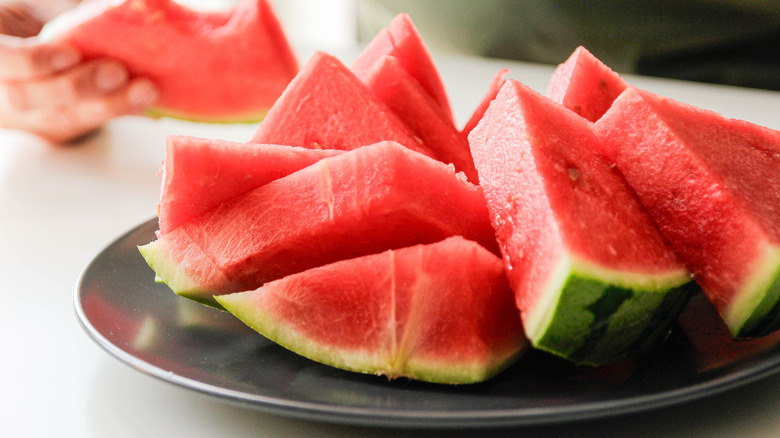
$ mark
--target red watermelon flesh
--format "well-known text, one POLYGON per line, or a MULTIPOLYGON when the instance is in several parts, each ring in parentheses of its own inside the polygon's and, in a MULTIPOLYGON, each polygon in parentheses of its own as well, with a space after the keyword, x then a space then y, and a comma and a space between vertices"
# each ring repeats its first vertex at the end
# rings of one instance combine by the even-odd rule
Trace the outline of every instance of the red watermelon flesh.
POLYGON ((421 243, 429 243, 454 235, 461 235, 498 253, 481 189, 462 180, 451 167, 391 142, 384 142, 323 159, 308 167, 265 185, 219 206, 163 235, 140 250, 159 277, 177 293, 213 305, 212 295, 253 289, 268 281, 335 261, 421 243))
POLYGON ((621 76, 604 64, 585 48, 580 45, 567 60, 556 68, 552 76, 546 95, 552 100, 559 103, 585 118, 593 122, 599 119, 609 108, 617 97, 628 85, 621 76))
POLYGON ((334 150, 316 150, 290 146, 243 143, 187 136, 169 136, 166 140, 166 155, 159 172, 162 182, 158 209, 159 225, 159 234, 164 234, 231 199, 303 168, 325 157, 341 153, 334 150))
POLYGON ((153 112, 162 115, 194 120, 216 122, 255 121, 261 119, 297 72, 298 63, 277 19, 267 0, 244 0, 229 11, 197 12, 170 0, 99 0, 85 3, 55 19, 44 28, 39 38, 66 43, 78 49, 85 59, 114 58, 125 64, 132 75, 151 79, 159 89, 159 97, 153 112))
POLYGON ((727 118, 717 113, 644 91, 642 94, 645 101, 652 106, 654 111, 691 151, 706 159, 707 164, 755 215, 755 219, 764 226, 772 236, 774 243, 780 244, 780 170, 780 132, 745 121, 727 118))
POLYGON ((394 141, 416 151, 431 155, 416 135, 350 71, 334 56, 318 51, 301 70, 273 106, 250 141, 258 143, 291 145, 318 149, 322 148, 348 150, 382 141, 394 141))
POLYGON ((466 137, 473 130, 482 118, 490 104, 495 98, 503 85, 506 81, 506 76, 509 72, 509 69, 503 69, 498 71, 493 78, 486 94, 475 109, 470 118, 466 123, 461 131, 466 137))
MULTIPOLYGON (((507 275, 517 298, 527 334, 534 345, 578 362, 600 364, 626 359, 635 342, 644 342, 645 324, 660 332, 669 327, 660 327, 656 309, 663 308, 666 296, 671 297, 670 308, 679 309, 686 295, 677 289, 690 281, 689 275, 615 168, 597 153, 599 140, 592 131, 591 123, 516 81, 509 79, 469 137, 470 143, 499 244, 507 264, 507 275), (619 296, 620 307, 613 308, 600 304, 610 301, 619 296), (604 326, 593 326, 602 317, 604 326), (634 316, 626 318, 621 312, 629 312, 634 316)), ((675 315, 671 315, 660 324, 671 324, 675 315)))
POLYGON ((467 137, 458 131, 440 108, 422 88, 417 81, 402 68, 396 57, 384 56, 378 60, 374 67, 364 78, 367 87, 410 127, 436 158, 445 163, 452 163, 458 171, 463 171, 471 182, 478 183, 478 178, 469 149, 467 137))
POLYGON ((491 117, 470 139, 500 243, 515 269, 509 275, 531 275, 523 281, 517 280, 514 284, 527 293, 521 294, 532 301, 535 297, 529 292, 538 287, 533 284, 546 276, 542 261, 556 258, 559 252, 565 250, 610 269, 655 273, 683 269, 673 253, 611 163, 597 154, 600 141, 593 133, 589 124, 517 81, 509 80, 493 104, 496 108, 491 117), (540 269, 536 274, 528 263, 540 269), (512 253, 518 253, 518 259, 513 261, 512 253))
POLYGON ((383 56, 388 55, 397 58, 402 66, 411 76, 415 78, 426 91, 438 104, 453 123, 452 111, 447 93, 439 72, 428 49, 414 24, 408 14, 402 13, 396 16, 387 27, 381 30, 363 50, 354 61, 350 68, 359 78, 364 79, 369 75, 374 66, 383 56))
POLYGON ((778 178, 770 169, 777 169, 776 152, 756 146, 754 132, 735 122, 730 122, 712 113, 697 112, 630 86, 615 102, 612 107, 595 125, 595 130, 604 140, 605 147, 648 211, 687 266, 695 273, 697 281, 718 310, 734 336, 758 336, 778 328, 777 303, 780 294, 780 250, 776 233, 778 216, 771 213, 777 206, 778 178))
POLYGON ((218 296, 217 300, 228 310, 265 336, 291 350, 316 361, 347 370, 386 376, 390 378, 405 377, 432 382, 455 384, 479 382, 487 379, 506 367, 520 355, 525 342, 511 291, 506 281, 501 260, 477 244, 459 237, 452 237, 436 243, 409 247, 342 261, 309 270, 268 283, 257 290, 218 296))

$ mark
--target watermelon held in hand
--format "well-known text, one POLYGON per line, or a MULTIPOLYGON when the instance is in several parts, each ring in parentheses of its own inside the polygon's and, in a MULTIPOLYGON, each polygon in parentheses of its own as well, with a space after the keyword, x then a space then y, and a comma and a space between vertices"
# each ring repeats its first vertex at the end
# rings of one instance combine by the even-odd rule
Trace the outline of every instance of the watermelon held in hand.
POLYGON ((478 244, 459 237, 452 237, 436 243, 409 247, 337 262, 292 275, 266 284, 257 290, 217 296, 218 302, 255 330, 290 350, 319 362, 350 371, 450 384, 476 383, 486 380, 505 368, 521 354, 525 341, 511 290, 506 281, 501 260, 478 244))
POLYGON ((166 155, 159 172, 162 183, 158 208, 159 234, 163 234, 238 196, 310 165, 322 158, 335 155, 342 152, 333 150, 318 150, 280 145, 242 143, 186 136, 169 136, 166 140, 166 155))
POLYGON ((610 107, 616 98, 629 86, 622 77, 604 64, 585 48, 580 45, 566 61, 558 66, 553 73, 546 95, 552 100, 559 103, 592 122, 598 120, 610 107))
POLYGON ((391 142, 383 142, 322 159, 312 165, 235 198, 160 236, 153 242, 138 248, 161 281, 167 283, 177 294, 215 306, 214 295, 253 289, 265 283, 297 272, 341 260, 417 244, 434 242, 450 236, 459 235, 479 243, 495 253, 499 253, 481 189, 467 182, 449 166, 391 142))
POLYGON ((619 362, 644 354, 665 337, 688 298, 692 277, 678 260, 639 202, 613 166, 596 153, 600 147, 590 122, 514 80, 508 80, 469 137, 473 154, 498 240, 507 265, 507 275, 515 293, 526 333, 533 345, 578 363, 597 365, 619 362))
POLYGON ((644 91, 629 86, 594 127, 602 138, 604 147, 680 257, 695 275, 704 292, 717 309, 734 336, 762 336, 780 328, 780 172, 780 133, 745 122, 727 119, 723 116, 644 91))
POLYGON ((158 87, 159 97, 151 114, 207 122, 253 122, 262 118, 297 72, 298 63, 269 2, 265 0, 244 0, 233 8, 225 11, 199 12, 178 4, 173 0, 97 0, 88 2, 63 14, 46 25, 38 38, 69 44, 79 50, 85 59, 113 58, 126 65, 132 76, 150 78, 158 87))

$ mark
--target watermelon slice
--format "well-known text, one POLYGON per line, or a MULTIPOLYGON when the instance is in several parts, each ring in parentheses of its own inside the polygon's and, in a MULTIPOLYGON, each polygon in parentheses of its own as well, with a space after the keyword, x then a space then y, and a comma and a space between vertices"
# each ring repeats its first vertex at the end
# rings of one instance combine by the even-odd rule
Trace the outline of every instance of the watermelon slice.
POLYGON ((686 265, 695 273, 697 281, 718 310, 734 336, 760 336, 780 328, 780 173, 780 133, 745 122, 729 120, 719 115, 630 87, 615 102, 612 107, 595 125, 597 133, 602 136, 607 151, 686 265))
POLYGON ((416 135, 350 71, 334 56, 317 51, 293 80, 271 109, 250 141, 255 143, 282 144, 313 148, 348 150, 382 141, 394 141, 416 151, 431 155, 416 135))
POLYGON ((463 171, 471 182, 478 183, 478 178, 469 149, 467 137, 459 132, 448 117, 412 76, 403 69, 396 57, 384 56, 377 61, 374 68, 364 78, 367 87, 410 127, 436 158, 445 163, 452 163, 458 171, 463 171))
POLYGON ((77 48, 85 59, 114 58, 125 64, 132 75, 150 78, 159 88, 159 98, 152 112, 159 115, 211 122, 243 122, 260 120, 299 69, 297 61, 277 19, 267 0, 245 0, 230 10, 213 12, 197 12, 169 0, 98 0, 87 2, 63 14, 45 26, 39 37, 44 40, 55 40, 77 48))
POLYGON ((477 106, 469 119, 466 123, 461 131, 463 135, 468 136, 470 132, 474 129, 484 115, 491 102, 495 99, 501 88, 506 81, 506 76, 509 72, 509 69, 502 69, 497 72, 493 78, 486 94, 477 106))
POLYGON ((580 45, 570 56, 566 61, 558 66, 553 73, 546 95, 552 100, 559 103, 585 118, 593 122, 599 119, 609 108, 617 97, 628 85, 622 77, 604 64, 585 48, 580 45))
POLYGON ((169 136, 166 140, 166 155, 159 172, 162 182, 158 209, 159 225, 159 234, 164 234, 231 199, 303 168, 321 159, 342 152, 333 150, 316 150, 289 146, 242 143, 187 136, 169 136))
POLYGON ((392 379, 402 377, 438 383, 456 384, 480 382, 491 377, 511 364, 520 354, 525 343, 519 318, 500 258, 473 242, 456 236, 436 243, 419 245, 338 262, 292 275, 265 285, 257 290, 218 296, 219 303, 261 334, 295 352, 319 362, 347 370, 387 376, 392 379))
POLYGON ((389 55, 398 59, 401 65, 423 88, 438 104, 454 125, 454 121, 448 96, 438 70, 428 49, 414 24, 408 14, 400 13, 390 22, 389 26, 381 30, 363 50, 354 61, 350 68, 358 77, 364 80, 369 76, 376 63, 385 55, 389 55))
POLYGON ((304 270, 345 259, 421 243, 431 243, 453 235, 461 235, 498 253, 481 188, 462 180, 451 167, 391 142, 383 142, 325 158, 312 165, 227 202, 164 234, 150 244, 140 247, 141 252, 158 276, 178 294, 215 306, 213 295, 254 289, 267 282, 304 270))
POLYGON ((533 345, 578 363, 597 365, 619 362, 643 354, 665 336, 689 296, 690 275, 679 261, 614 167, 595 152, 600 148, 590 122, 514 80, 508 80, 469 138, 499 243, 507 265, 507 274, 516 296, 526 332, 533 345))

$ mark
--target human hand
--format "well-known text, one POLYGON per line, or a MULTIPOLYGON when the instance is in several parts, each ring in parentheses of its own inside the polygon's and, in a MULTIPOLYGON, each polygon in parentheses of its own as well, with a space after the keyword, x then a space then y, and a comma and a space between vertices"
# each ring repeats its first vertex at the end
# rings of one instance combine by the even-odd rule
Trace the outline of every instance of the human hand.
POLYGON ((75 139, 101 126, 114 117, 139 112, 153 103, 157 95, 154 85, 146 79, 130 79, 126 68, 117 62, 110 60, 96 60, 83 62, 78 52, 66 46, 40 42, 35 38, 20 38, 0 34, 0 127, 28 131, 53 143, 64 143, 75 139))

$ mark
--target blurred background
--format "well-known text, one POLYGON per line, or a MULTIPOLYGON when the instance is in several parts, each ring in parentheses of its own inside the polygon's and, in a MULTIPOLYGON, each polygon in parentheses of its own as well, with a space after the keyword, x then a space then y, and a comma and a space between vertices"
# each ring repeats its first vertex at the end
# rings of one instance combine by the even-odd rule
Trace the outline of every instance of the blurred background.
POLYGON ((410 14, 429 46, 438 50, 553 64, 562 63, 578 45, 583 45, 604 62, 618 72, 776 90, 780 90, 780 0, 586 0, 425 0, 356 0, 358 39, 364 42, 398 12, 404 11, 410 14))
MULTIPOLYGON (((780 90, 780 1, 770 0, 424 0, 272 0, 290 38, 297 46, 328 50, 348 49, 366 43, 399 12, 409 12, 428 46, 435 51, 493 57, 552 64, 562 63, 578 45, 583 45, 613 69, 620 72, 775 90, 780 90)), ((35 5, 40 16, 48 17, 79 0, 0 0, 0 5, 23 2, 35 5)), ((181 3, 205 9, 223 7, 238 0, 177 0, 181 3)), ((0 13, 0 34, 9 13, 6 7, 5 17, 0 13)))
POLYGON ((772 0, 494 0, 276 0, 275 4, 294 41, 326 47, 365 44, 399 12, 409 12, 429 48, 436 51, 529 61, 555 65, 564 61, 578 45, 583 45, 617 72, 775 90, 780 90, 780 1, 772 0))

